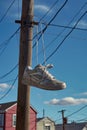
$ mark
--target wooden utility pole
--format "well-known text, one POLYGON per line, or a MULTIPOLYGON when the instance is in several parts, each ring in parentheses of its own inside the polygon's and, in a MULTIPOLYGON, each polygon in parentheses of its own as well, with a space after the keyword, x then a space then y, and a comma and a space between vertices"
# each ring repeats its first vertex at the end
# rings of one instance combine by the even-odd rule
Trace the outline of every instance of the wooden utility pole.
POLYGON ((62 113, 62 118, 63 126, 63 130, 65 130, 65 126, 64 117, 64 111, 66 110, 60 110, 62 111, 58 111, 62 113))
POLYGON ((17 115, 16 126, 16 130, 29 130, 30 125, 28 124, 30 124, 29 120, 30 116, 29 112, 30 108, 30 86, 25 86, 27 85, 22 84, 22 79, 25 67, 27 66, 31 66, 32 56, 32 36, 33 32, 32 34, 33 28, 32 30, 33 26, 33 0, 22 0, 22 14, 21 19, 19 22, 17 19, 16 23, 20 23, 21 24, 20 39, 20 46, 19 63, 19 67, 18 84, 18 92, 17 109, 17 115))

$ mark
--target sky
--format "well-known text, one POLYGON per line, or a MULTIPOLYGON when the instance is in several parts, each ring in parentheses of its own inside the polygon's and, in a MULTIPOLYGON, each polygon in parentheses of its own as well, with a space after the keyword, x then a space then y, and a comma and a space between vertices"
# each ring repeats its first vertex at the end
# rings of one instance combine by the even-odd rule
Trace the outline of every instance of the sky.
MULTIPOLYGON (((33 36, 36 36, 32 43, 33 45, 36 43, 38 44, 33 48, 32 63, 32 69, 38 64, 42 64, 47 58, 46 64, 52 64, 55 66, 50 70, 49 70, 52 75, 54 75, 57 80, 60 80, 66 83, 66 89, 58 91, 49 91, 36 88, 31 86, 30 99, 31 105, 38 111, 37 117, 43 117, 43 109, 44 109, 46 117, 49 117, 57 123, 62 123, 62 119, 61 110, 65 110, 64 116, 68 118, 68 122, 76 121, 75 122, 87 121, 87 57, 86 59, 87 51, 87 0, 68 0, 66 4, 56 16, 53 20, 52 19, 56 13, 66 1, 62 0, 43 0, 45 1, 39 0, 34 0, 34 20, 40 23, 39 25, 33 27, 33 36), (47 26, 51 19, 52 21, 40 39, 38 42, 38 39, 40 35, 35 35, 47 26), (58 46, 61 44, 60 48, 58 46), (38 49, 38 54, 37 52, 38 49)), ((8 102, 17 100, 18 81, 17 77, 18 73, 19 52, 20 36, 20 25, 14 22, 16 20, 20 20, 21 18, 22 0, 0 0, 0 103, 8 102)))

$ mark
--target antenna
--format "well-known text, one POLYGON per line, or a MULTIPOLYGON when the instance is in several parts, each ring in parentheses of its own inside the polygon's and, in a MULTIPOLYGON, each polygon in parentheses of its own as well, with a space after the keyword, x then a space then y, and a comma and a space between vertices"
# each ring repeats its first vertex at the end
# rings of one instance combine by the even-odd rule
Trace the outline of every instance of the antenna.
POLYGON ((43 108, 43 119, 45 116, 45 110, 43 108))

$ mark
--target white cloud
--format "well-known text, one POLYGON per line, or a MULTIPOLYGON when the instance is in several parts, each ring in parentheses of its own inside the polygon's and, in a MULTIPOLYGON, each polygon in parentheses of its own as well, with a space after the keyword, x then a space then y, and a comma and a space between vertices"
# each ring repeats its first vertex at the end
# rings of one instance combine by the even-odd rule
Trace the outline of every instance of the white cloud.
POLYGON ((5 83, 1 83, 3 84, 0 84, 0 89, 5 89, 9 87, 9 85, 5 83))
POLYGON ((59 101, 58 99, 53 99, 49 101, 45 101, 44 104, 57 105, 58 105, 59 101))
POLYGON ((77 26, 81 28, 85 28, 83 29, 87 28, 87 21, 83 20, 81 20, 78 24, 77 26))
POLYGON ((49 7, 45 5, 35 5, 35 9, 39 10, 40 12, 40 10, 46 12, 49 10, 49 7))
POLYGON ((87 95, 87 92, 85 92, 81 94, 86 95, 87 95))
POLYGON ((76 105, 83 104, 87 104, 87 98, 82 98, 76 99, 72 97, 65 97, 67 98, 59 99, 53 99, 49 101, 45 101, 44 104, 53 105, 76 105))
POLYGON ((77 93, 73 95, 75 96, 87 96, 87 92, 83 92, 81 93, 77 93))
MULTIPOLYGON (((43 12, 45 13, 46 12, 49 10, 49 7, 45 5, 35 5, 34 8, 36 11, 43 12)), ((14 9, 18 8, 14 6, 14 8, 9 14, 10 17, 13 18, 19 18, 17 17, 21 18, 21 13, 22 13, 20 9, 19 14, 18 14, 17 10, 14 9)))
POLYGON ((78 94, 82 96, 87 96, 87 92, 83 92, 83 93, 78 94))

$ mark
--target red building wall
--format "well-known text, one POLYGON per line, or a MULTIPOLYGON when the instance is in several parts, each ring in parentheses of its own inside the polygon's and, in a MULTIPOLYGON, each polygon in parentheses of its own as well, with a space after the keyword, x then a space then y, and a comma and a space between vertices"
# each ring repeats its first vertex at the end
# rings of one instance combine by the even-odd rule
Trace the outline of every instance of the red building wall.
POLYGON ((16 104, 14 105, 8 109, 6 110, 5 115, 5 130, 15 130, 15 127, 13 127, 13 114, 16 114, 17 105, 16 104))
MULTIPOLYGON (((15 105, 13 106, 6 111, 5 114, 5 125, 3 130, 15 130, 16 129, 13 125, 13 114, 16 114, 17 105, 15 105)), ((36 130, 36 118, 37 114, 35 110, 31 107, 30 108, 30 130, 36 130)))
POLYGON ((36 119, 37 113, 35 112, 34 111, 32 107, 30 110, 30 130, 36 130, 36 119))

